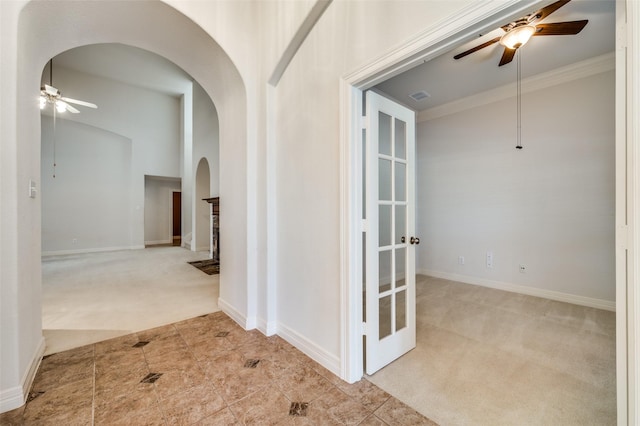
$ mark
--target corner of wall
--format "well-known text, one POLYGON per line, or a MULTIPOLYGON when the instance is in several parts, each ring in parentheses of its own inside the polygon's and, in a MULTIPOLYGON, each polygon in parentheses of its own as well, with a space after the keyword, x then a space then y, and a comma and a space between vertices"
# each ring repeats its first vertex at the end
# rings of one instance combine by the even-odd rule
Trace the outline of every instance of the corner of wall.
POLYGON ((0 414, 20 407, 26 403, 28 396, 36 374, 42 360, 45 350, 45 340, 43 336, 33 356, 29 367, 18 386, 0 391, 0 414))

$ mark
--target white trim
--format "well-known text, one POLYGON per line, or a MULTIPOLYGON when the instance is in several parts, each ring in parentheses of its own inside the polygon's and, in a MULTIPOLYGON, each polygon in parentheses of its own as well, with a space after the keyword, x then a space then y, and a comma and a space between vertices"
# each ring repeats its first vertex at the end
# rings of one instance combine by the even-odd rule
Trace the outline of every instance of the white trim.
POLYGON ((145 245, 138 245, 134 246, 118 246, 112 247, 94 248, 71 250, 45 251, 42 252, 42 257, 74 254, 96 253, 103 252, 119 251, 128 250, 136 250, 145 249, 145 245))
MULTIPOLYGON (((522 93, 528 93, 580 79, 615 69, 615 51, 603 55, 572 64, 547 72, 536 75, 522 80, 522 93)), ((516 90, 516 83, 512 83, 460 99, 419 112, 417 116, 417 122, 423 122, 438 118, 514 97, 516 90)))
POLYGON ((265 335, 268 336, 272 336, 276 334, 277 334, 277 322, 273 321, 268 322, 262 319, 258 319, 256 328, 265 335))
POLYGON ((269 85, 276 86, 300 47, 324 12, 333 0, 317 0, 296 32, 280 58, 268 81, 269 85))
POLYGON ((640 290, 639 286, 640 266, 640 256, 638 256, 638 243, 640 239, 640 124, 640 112, 640 2, 633 0, 626 0, 626 25, 617 35, 627 37, 623 40, 617 39, 617 47, 626 49, 626 138, 625 143, 626 157, 626 206, 628 234, 627 238, 626 299, 627 314, 626 321, 626 354, 627 370, 627 416, 626 423, 636 425, 640 424, 640 290))
POLYGON ((627 110, 627 52, 625 48, 627 35, 626 25, 626 13, 624 0, 616 0, 616 82, 615 107, 616 111, 615 166, 615 208, 616 242, 615 246, 616 254, 616 299, 617 303, 616 344, 617 425, 627 425, 630 406, 628 399, 629 374, 627 361, 629 348, 627 334, 627 320, 620 320, 629 318, 627 307, 628 300, 627 289, 629 279, 627 271, 629 267, 628 249, 629 245, 628 208, 627 202, 628 192, 627 185, 630 178, 627 174, 627 110))
POLYGON ((221 298, 218 298, 218 308, 232 319, 237 323, 245 330, 251 329, 247 325, 249 321, 247 317, 236 309, 231 305, 227 302, 221 298))
POLYGON ((147 241, 145 241, 145 246, 154 245, 172 244, 173 243, 173 239, 169 239, 165 240, 147 241))
POLYGON ((32 358, 29 368, 25 373, 21 381, 21 385, 0 391, 0 414, 20 407, 26 403, 32 385, 36 374, 42 360, 45 350, 45 340, 42 336, 40 342, 32 358))
POLYGON ((341 360, 336 356, 330 353, 320 346, 309 340, 302 335, 280 323, 279 323, 277 328, 278 330, 278 335, 309 357, 337 376, 340 374, 341 360))
POLYGON ((364 89, 374 86, 423 62, 434 58, 469 40, 476 38, 478 33, 495 29, 511 19, 515 19, 535 9, 542 4, 552 2, 537 0, 505 0, 499 3, 488 1, 476 2, 445 18, 378 58, 347 74, 343 77, 348 83, 360 89, 364 89))
POLYGON ((418 269, 418 274, 460 282, 467 284, 475 285, 521 294, 563 302, 615 312, 616 308, 615 302, 601 299, 592 298, 555 291, 492 280, 465 275, 426 269, 418 269))
POLYGON ((266 173, 266 183, 265 187, 266 193, 266 294, 264 319, 262 320, 265 329, 264 333, 269 336, 276 333, 277 309, 277 256, 278 246, 277 242, 278 230, 277 187, 277 156, 276 109, 277 92, 274 86, 267 84, 266 91, 266 173))
POLYGON ((360 123, 362 112, 362 91, 348 84, 345 80, 340 79, 340 141, 341 145, 340 168, 340 201, 341 205, 340 214, 340 320, 341 326, 340 347, 340 377, 349 383, 354 383, 362 378, 364 370, 361 325, 363 321, 363 298, 362 267, 363 261, 361 245, 362 239, 360 225, 362 221, 362 168, 362 131, 361 126, 355 126, 349 121, 354 117, 360 123))

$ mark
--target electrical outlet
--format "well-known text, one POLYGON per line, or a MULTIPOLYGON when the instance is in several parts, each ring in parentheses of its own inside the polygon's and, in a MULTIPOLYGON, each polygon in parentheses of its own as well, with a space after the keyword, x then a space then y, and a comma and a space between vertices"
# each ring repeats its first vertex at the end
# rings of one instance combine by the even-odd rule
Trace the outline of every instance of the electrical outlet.
POLYGON ((458 259, 458 263, 459 265, 463 265, 465 264, 465 260, 464 256, 459 256, 458 259))
POLYGON ((493 268, 493 252, 491 251, 487 251, 486 256, 486 267, 490 269, 493 268))
POLYGON ((75 238, 72 239, 72 244, 77 244, 78 240, 75 238))
POLYGON ((519 272, 521 273, 525 273, 526 268, 525 265, 521 264, 519 266, 519 272))

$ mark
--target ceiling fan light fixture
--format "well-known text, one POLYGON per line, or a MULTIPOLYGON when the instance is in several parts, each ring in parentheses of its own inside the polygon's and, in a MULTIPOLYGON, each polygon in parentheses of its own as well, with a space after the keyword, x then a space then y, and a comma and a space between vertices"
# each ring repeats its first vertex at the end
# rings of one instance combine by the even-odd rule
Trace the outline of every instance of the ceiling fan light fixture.
POLYGON ((516 49, 526 44, 536 31, 536 27, 533 25, 521 25, 516 27, 504 34, 500 40, 500 44, 510 49, 516 49))
POLYGON ((44 96, 40 96, 39 99, 39 103, 40 109, 44 109, 46 105, 47 101, 47 100, 44 96))
POLYGON ((57 112, 62 113, 66 111, 67 110, 66 105, 64 102, 57 101, 56 100, 55 105, 57 112))

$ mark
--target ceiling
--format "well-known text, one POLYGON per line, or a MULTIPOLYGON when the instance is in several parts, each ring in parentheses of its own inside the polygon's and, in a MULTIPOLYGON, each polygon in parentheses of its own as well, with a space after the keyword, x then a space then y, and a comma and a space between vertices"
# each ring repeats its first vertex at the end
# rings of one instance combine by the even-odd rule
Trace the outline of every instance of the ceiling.
MULTIPOLYGON (((54 78, 56 67, 63 67, 103 78, 160 92, 175 96, 185 93, 185 89, 193 80, 186 72, 172 62, 160 56, 145 50, 121 44, 93 44, 72 49, 62 53, 53 59, 54 78)), ((44 79, 48 82, 48 67, 45 71, 44 79)))
MULTIPOLYGON (((374 87, 397 101, 417 111, 421 111, 514 82, 517 69, 516 60, 502 67, 498 65, 504 49, 499 43, 492 45, 458 60, 452 58, 456 55, 504 33, 501 28, 497 28, 436 58, 411 69, 374 87), (414 101, 409 95, 424 90, 431 96, 420 101, 414 101)), ((523 78, 531 76, 611 52, 615 49, 615 0, 573 0, 556 11, 540 23, 549 23, 589 19, 587 26, 577 35, 534 37, 519 51, 523 78)))

